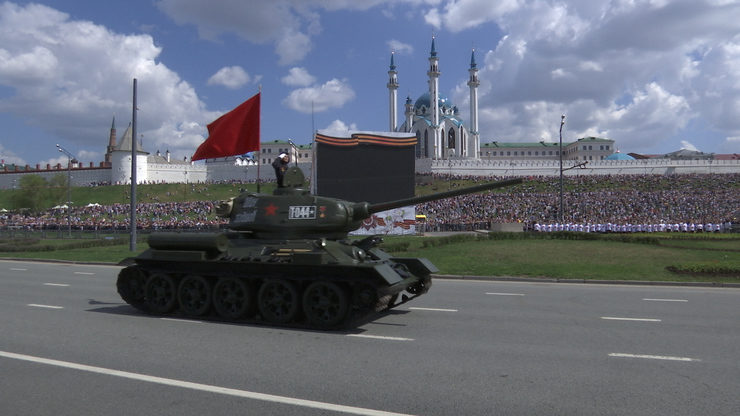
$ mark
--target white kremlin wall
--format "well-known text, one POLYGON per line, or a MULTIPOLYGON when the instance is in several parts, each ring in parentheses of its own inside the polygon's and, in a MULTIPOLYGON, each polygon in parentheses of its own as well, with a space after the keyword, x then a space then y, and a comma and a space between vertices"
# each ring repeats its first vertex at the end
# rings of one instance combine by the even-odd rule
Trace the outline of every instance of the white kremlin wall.
POLYGON ((207 169, 205 165, 199 164, 187 164, 179 165, 150 163, 148 167, 147 181, 150 183, 203 183, 207 181, 207 169))
MULTIPOLYGON (((72 186, 89 186, 97 184, 106 184, 110 183, 111 173, 111 168, 107 167, 75 167, 69 172, 72 186)), ((29 169, 21 171, 4 171, 0 170, 0 189, 12 189, 16 188, 21 177, 25 175, 33 174, 41 176, 48 181, 57 175, 62 175, 66 178, 68 174, 66 167, 55 167, 47 169, 37 169, 33 170, 29 169)))
MULTIPOLYGON (((697 173, 718 174, 740 173, 740 160, 689 160, 646 159, 642 160, 591 161, 582 168, 567 169, 580 162, 570 160, 563 161, 564 175, 604 175, 649 174, 663 175, 697 173)), ((147 155, 140 155, 137 159, 137 179, 139 183, 148 182, 185 183, 243 181, 256 181, 258 174, 257 165, 238 165, 232 160, 216 161, 203 164, 192 164, 188 163, 168 164, 147 163, 147 155)), ((431 173, 476 176, 559 176, 559 161, 510 160, 502 161, 463 159, 442 160, 416 159, 416 172, 423 174, 431 173)), ((130 153, 122 152, 112 160, 113 167, 74 166, 70 172, 72 186, 90 186, 100 184, 121 184, 130 183, 130 153)), ((22 175, 35 174, 48 180, 57 175, 67 175, 67 168, 56 166, 45 169, 27 167, 21 171, 0 171, 0 189, 15 189, 22 175)), ((274 173, 271 165, 261 165, 259 175, 263 181, 274 181, 274 173)), ((307 179, 311 177, 311 163, 298 163, 307 179)))

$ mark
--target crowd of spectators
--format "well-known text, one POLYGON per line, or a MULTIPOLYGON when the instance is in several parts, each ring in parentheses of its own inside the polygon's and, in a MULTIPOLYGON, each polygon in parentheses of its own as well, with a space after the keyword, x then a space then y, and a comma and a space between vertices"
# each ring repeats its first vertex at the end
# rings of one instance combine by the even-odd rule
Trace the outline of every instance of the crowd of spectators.
MULTIPOLYGON (((736 219, 740 212, 740 174, 693 174, 668 176, 648 175, 571 176, 564 178, 562 223, 558 212, 560 205, 559 178, 545 177, 530 178, 509 191, 480 193, 424 203, 416 207, 417 214, 427 215, 427 230, 452 230, 486 228, 489 223, 524 223, 528 229, 534 229, 536 224, 544 225, 551 224, 612 224, 616 226, 660 224, 725 224, 736 219)), ((490 177, 485 180, 497 180, 502 178, 490 177)))
MULTIPOLYGON (((558 212, 560 204, 559 177, 528 177, 523 184, 497 191, 466 195, 416 205, 416 213, 426 215, 425 230, 464 230, 488 228, 491 223, 523 223, 527 229, 544 231, 562 228, 566 226, 575 228, 609 224, 616 231, 630 230, 663 224, 680 225, 703 224, 725 224, 736 221, 740 212, 740 174, 694 174, 669 176, 655 175, 566 176, 564 184, 562 222, 558 212)), ((215 216, 214 202, 204 201, 158 203, 137 203, 137 226, 144 229, 204 229, 224 226, 229 220, 215 216)), ((72 229, 120 230, 129 228, 130 213, 128 204, 115 204, 71 208, 69 218, 72 229)), ((0 213, 0 226, 39 230, 67 228, 68 220, 67 210, 49 210, 41 214, 0 213)), ((435 179, 448 179, 451 184, 466 181, 482 182, 503 179, 499 177, 448 177, 435 175, 435 179)))
MULTIPOLYGON (((40 215, 15 214, 9 213, 0 216, 0 226, 6 226, 37 230, 52 230, 68 227, 68 220, 72 228, 76 230, 124 230, 129 228, 130 220, 130 204, 113 204, 111 205, 97 205, 81 207, 74 207, 70 210, 68 219, 66 210, 54 209, 47 211, 40 215)), ((218 227, 229 221, 215 216, 213 203, 208 201, 189 201, 191 202, 143 203, 137 204, 136 214, 137 228, 157 230, 162 229, 198 229, 218 227)))

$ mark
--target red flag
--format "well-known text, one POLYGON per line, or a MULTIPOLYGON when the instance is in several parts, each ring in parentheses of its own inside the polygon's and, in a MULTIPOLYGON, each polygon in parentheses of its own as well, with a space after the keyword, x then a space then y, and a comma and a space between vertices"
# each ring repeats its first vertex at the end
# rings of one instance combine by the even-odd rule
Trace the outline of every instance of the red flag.
POLYGON ((260 93, 258 93, 231 111, 223 115, 208 125, 209 137, 198 148, 192 157, 192 161, 204 159, 239 155, 260 149, 260 93))

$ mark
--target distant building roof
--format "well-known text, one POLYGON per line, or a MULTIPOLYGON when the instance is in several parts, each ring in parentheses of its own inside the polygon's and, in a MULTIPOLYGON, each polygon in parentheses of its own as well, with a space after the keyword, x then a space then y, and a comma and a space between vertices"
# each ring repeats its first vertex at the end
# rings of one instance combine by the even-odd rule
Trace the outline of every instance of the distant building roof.
MULTIPOLYGON (((119 143, 114 150, 117 151, 124 151, 131 152, 133 139, 132 136, 132 128, 130 123, 122 137, 119 143)), ((140 146, 137 150, 137 153, 142 154, 150 154, 144 151, 140 146)))
MULTIPOLYGON (((290 146, 289 142, 285 140, 276 140, 278 139, 271 141, 262 141, 261 143, 261 147, 264 147, 266 145, 283 145, 290 146)), ((307 144, 295 144, 295 146, 299 149, 311 149, 312 145, 311 143, 307 144)))
MULTIPOLYGON (((550 148, 559 146, 559 142, 547 142, 543 141, 531 142, 504 142, 492 141, 488 143, 481 143, 481 148, 495 149, 496 148, 534 148, 543 147, 550 148)), ((575 143, 594 142, 609 143, 613 143, 614 141, 610 139, 601 138, 589 136, 577 139, 576 141, 567 142, 563 141, 563 147, 566 147, 575 143)))
POLYGON ((705 153, 700 151, 694 150, 684 149, 680 149, 680 150, 663 155, 662 158, 672 159, 695 160, 713 159, 715 154, 711 153, 705 153))

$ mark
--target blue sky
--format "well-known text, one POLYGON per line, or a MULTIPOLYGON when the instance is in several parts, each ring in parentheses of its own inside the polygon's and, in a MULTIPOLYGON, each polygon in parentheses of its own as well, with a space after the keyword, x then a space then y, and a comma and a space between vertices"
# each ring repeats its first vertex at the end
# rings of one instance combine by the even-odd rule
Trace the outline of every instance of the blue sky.
POLYGON ((427 90, 427 61, 433 34, 440 59, 440 91, 459 107, 463 118, 469 120, 467 77, 471 50, 475 48, 479 71, 480 128, 482 141, 557 141, 560 115, 567 114, 564 141, 590 135, 614 139, 622 152, 663 153, 685 148, 717 153, 740 153, 740 3, 730 0, 570 0, 328 0, 152 0, 82 2, 78 0, 51 0, 35 2, 13 1, 0 3, 0 155, 8 164, 67 163, 55 147, 58 142, 84 163, 102 161, 111 120, 115 115, 119 137, 131 119, 132 79, 138 79, 138 132, 147 152, 170 150, 176 158, 189 157, 207 136, 207 124, 253 95, 262 86, 262 141, 293 139, 297 143, 310 143, 312 129, 386 131, 388 124, 387 72, 392 49, 399 74, 399 120, 403 120, 403 103, 407 95, 414 100, 427 90))

